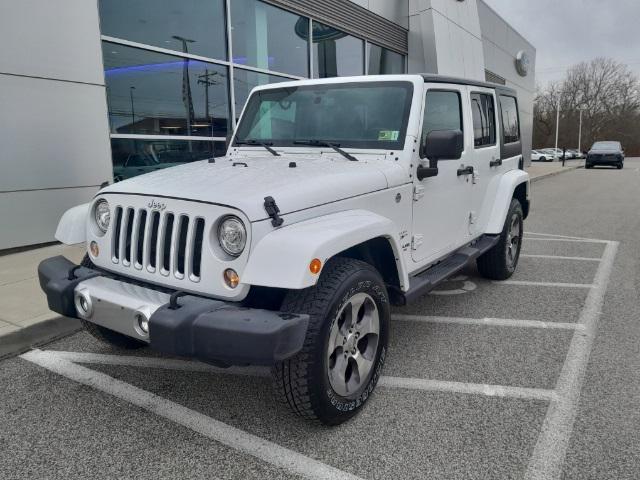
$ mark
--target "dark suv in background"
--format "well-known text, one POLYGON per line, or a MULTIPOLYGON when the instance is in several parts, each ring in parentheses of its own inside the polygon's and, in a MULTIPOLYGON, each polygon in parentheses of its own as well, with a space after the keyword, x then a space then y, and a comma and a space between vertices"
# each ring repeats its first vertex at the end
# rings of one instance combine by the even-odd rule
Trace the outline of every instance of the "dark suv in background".
POLYGON ((620 142, 616 141, 602 141, 594 143, 587 155, 585 166, 587 169, 591 168, 595 165, 606 165, 615 166, 619 169, 622 169, 624 165, 624 151, 620 142))

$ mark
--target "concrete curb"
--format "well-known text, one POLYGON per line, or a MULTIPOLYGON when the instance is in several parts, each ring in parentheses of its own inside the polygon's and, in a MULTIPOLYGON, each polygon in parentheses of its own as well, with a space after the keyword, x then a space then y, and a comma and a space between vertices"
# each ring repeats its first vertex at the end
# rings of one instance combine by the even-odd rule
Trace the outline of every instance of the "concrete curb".
POLYGON ((27 351, 34 347, 49 343, 77 332, 82 328, 80 321, 76 319, 64 317, 54 317, 54 318, 37 323, 0 337, 0 360, 18 355, 27 351))
POLYGON ((562 170, 560 170, 540 175, 531 179, 531 183, 534 183, 540 180, 555 176, 572 171, 579 169, 584 168, 584 165, 580 165, 578 166, 574 166, 566 167, 562 170))

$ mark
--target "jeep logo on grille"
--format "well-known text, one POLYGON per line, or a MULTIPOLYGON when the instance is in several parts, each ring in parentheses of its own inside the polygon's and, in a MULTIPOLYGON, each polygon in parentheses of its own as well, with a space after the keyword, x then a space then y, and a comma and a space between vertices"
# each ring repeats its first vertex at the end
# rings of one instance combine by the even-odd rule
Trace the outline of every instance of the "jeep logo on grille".
POLYGON ((152 199, 148 204, 148 208, 152 210, 163 211, 166 209, 166 204, 164 203, 159 202, 154 199, 152 199))

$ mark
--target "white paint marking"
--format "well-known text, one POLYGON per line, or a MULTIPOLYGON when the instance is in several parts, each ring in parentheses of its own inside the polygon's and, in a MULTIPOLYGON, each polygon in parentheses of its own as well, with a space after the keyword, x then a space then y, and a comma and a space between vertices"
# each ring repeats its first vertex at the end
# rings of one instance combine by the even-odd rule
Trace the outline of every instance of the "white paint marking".
POLYGON ((67 378, 126 401, 134 405, 194 431, 208 438, 273 465, 309 479, 327 480, 334 479, 357 480, 361 478, 319 462, 319 461, 255 436, 176 403, 104 374, 76 364, 49 351, 33 350, 22 355, 22 358, 67 378))
POLYGON ((544 236, 542 237, 560 238, 578 240, 592 241, 601 242, 608 242, 599 239, 587 238, 586 237, 570 236, 554 234, 539 233, 531 232, 525 232, 525 236, 529 235, 544 236))
POLYGON ((566 256, 544 255, 520 254, 521 259, 522 258, 545 259, 562 260, 579 261, 600 262, 602 258, 592 257, 580 257, 566 256))
POLYGON ((414 378, 407 378, 384 376, 379 381, 378 385, 382 387, 441 392, 468 394, 475 394, 494 397, 503 397, 536 400, 551 401, 555 399, 555 393, 551 390, 496 385, 478 384, 414 378))
POLYGON ((581 330, 584 328, 582 324, 575 323, 547 322, 532 320, 507 319, 493 318, 480 318, 482 319, 449 317, 392 314, 391 319, 398 321, 405 321, 442 324, 452 324, 476 326, 492 326, 501 327, 524 328, 552 329, 569 330, 581 330))
POLYGON ((571 288, 577 288, 588 289, 592 288, 592 284, 565 283, 561 282, 545 282, 527 281, 507 280, 505 281, 493 281, 492 283, 500 285, 532 286, 541 287, 571 288))
POLYGON ((49 353, 63 359, 76 363, 126 366, 144 368, 153 368, 167 370, 197 372, 220 374, 226 374, 244 376, 265 377, 269 376, 268 368, 254 367, 239 367, 221 368, 195 361, 154 357, 128 356, 60 351, 46 351, 49 353))
POLYGON ((525 476, 525 480, 555 480, 561 477, 567 450, 572 432, 591 349, 595 338, 601 312, 619 244, 618 242, 607 242, 602 260, 595 276, 594 284, 589 293, 578 322, 585 326, 584 332, 575 332, 565 362, 556 385, 557 399, 550 404, 536 445, 525 476))
POLYGON ((605 240, 583 239, 559 238, 544 238, 530 237, 525 240, 526 242, 535 241, 557 242, 576 243, 587 243, 602 244, 606 244, 609 242, 605 240))

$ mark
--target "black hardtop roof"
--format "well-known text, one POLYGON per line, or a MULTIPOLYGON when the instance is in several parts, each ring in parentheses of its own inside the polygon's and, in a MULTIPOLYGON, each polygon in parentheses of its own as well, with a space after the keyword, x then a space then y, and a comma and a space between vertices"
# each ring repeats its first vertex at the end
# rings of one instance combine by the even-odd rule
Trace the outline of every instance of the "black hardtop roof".
POLYGON ((450 76, 434 74, 421 74, 425 82, 430 83, 443 83, 465 85, 494 89, 498 92, 517 97, 517 93, 514 89, 498 84, 450 76))

